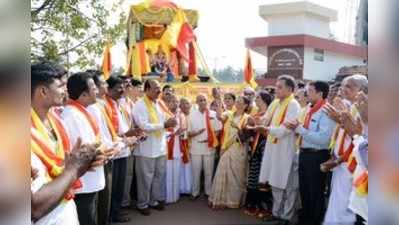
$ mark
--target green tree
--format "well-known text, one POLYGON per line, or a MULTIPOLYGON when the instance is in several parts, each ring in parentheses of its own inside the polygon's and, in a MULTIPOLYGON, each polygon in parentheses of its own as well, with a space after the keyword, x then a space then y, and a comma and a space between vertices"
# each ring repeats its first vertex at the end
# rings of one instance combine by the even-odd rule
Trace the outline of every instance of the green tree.
POLYGON ((230 66, 227 66, 222 69, 218 70, 214 70, 215 77, 220 81, 222 82, 231 83, 241 83, 243 80, 243 70, 241 69, 237 70, 230 66))
POLYGON ((61 62, 68 68, 84 69, 95 66, 95 58, 101 57, 105 43, 109 40, 113 43, 120 41, 124 35, 126 28, 126 12, 120 7, 125 0, 117 0, 112 4, 106 4, 107 0, 31 0, 31 63, 41 58, 61 62))

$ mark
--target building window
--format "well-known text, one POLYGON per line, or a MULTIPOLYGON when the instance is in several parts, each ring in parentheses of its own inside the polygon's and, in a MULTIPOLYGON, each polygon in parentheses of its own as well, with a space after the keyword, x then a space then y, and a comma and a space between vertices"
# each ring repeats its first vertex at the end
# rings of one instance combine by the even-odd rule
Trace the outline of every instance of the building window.
POLYGON ((324 60, 324 50, 322 49, 316 49, 318 48, 314 49, 314 60, 317 61, 323 62, 324 60))

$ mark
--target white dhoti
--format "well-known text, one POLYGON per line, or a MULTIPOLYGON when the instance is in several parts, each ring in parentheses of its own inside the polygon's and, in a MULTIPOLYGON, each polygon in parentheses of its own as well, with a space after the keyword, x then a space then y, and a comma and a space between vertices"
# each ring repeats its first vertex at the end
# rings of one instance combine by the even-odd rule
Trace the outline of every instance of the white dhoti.
POLYGON ((166 165, 166 170, 167 168, 166 175, 166 203, 174 203, 178 201, 180 196, 180 176, 181 160, 179 159, 173 159, 171 160, 167 160, 166 165))
POLYGON ((349 199, 352 189, 352 175, 349 170, 346 163, 342 163, 333 170, 333 173, 331 185, 331 193, 327 210, 324 220, 323 225, 352 225, 356 222, 356 217, 354 213, 348 208, 349 204, 349 199))
POLYGON ((185 194, 191 194, 192 192, 192 167, 191 162, 185 163, 181 162, 180 167, 180 193, 185 194))

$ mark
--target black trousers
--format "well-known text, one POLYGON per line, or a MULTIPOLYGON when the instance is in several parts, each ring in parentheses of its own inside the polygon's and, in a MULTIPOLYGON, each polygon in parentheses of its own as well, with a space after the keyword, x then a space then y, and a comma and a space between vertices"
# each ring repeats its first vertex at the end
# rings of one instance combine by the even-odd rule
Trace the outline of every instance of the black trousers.
POLYGON ((322 173, 320 170, 320 164, 328 160, 329 158, 329 154, 328 150, 311 151, 302 149, 299 155, 299 182, 300 194, 302 205, 302 214, 300 224, 307 225, 320 225, 322 221, 325 206, 325 202, 324 193, 326 182, 326 173, 322 173))
POLYGON ((110 224, 109 220, 111 203, 112 183, 112 161, 111 161, 104 165, 105 181, 105 188, 98 193, 98 203, 97 210, 98 214, 97 218, 98 222, 98 225, 108 225, 110 224))
POLYGON ((85 225, 96 225, 97 223, 97 200, 98 192, 93 192, 95 193, 76 194, 75 199, 75 203, 76 203, 79 222, 80 224, 85 225))
POLYGON ((127 158, 121 158, 113 161, 112 180, 112 184, 111 205, 111 210, 110 214, 111 220, 117 218, 119 215, 121 208, 121 206, 123 199, 125 183, 127 170, 127 158))

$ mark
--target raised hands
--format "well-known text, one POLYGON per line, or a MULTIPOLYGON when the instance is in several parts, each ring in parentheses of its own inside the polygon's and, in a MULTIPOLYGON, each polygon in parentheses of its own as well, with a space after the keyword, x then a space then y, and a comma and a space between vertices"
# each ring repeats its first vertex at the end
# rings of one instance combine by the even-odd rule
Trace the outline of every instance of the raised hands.
POLYGON ((201 129, 197 131, 189 132, 189 137, 191 138, 199 135, 203 133, 206 129, 204 128, 202 129, 201 129))
POLYGON ((284 123, 283 124, 285 127, 291 130, 295 130, 299 125, 299 121, 297 120, 293 120, 291 121, 287 121, 284 123))
POLYGON ((167 119, 164 124, 164 127, 165 129, 174 127, 177 125, 177 121, 176 118, 172 117, 168 119, 167 119))
POLYGON ((366 123, 368 122, 368 97, 363 91, 359 92, 356 98, 356 102, 355 104, 363 121, 366 123))
POLYGON ((82 145, 81 139, 79 137, 73 148, 71 152, 66 154, 65 157, 65 170, 75 170, 77 173, 78 177, 82 176, 92 165, 97 159, 98 152, 96 150, 95 145, 82 145))
POLYGON ((341 116, 342 124, 342 126, 349 135, 352 136, 358 134, 356 135, 361 135, 363 130, 362 123, 360 119, 360 118, 355 119, 348 111, 344 111, 341 116))
POLYGON ((337 108, 336 108, 332 105, 330 103, 326 103, 323 108, 323 109, 331 119, 335 121, 336 123, 340 123, 340 113, 337 108))

